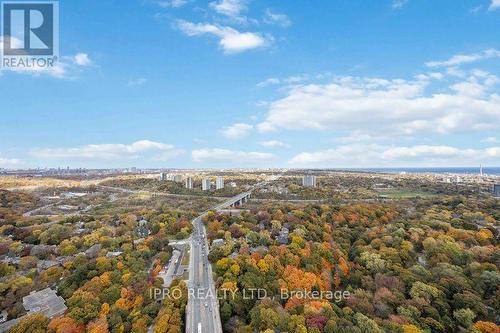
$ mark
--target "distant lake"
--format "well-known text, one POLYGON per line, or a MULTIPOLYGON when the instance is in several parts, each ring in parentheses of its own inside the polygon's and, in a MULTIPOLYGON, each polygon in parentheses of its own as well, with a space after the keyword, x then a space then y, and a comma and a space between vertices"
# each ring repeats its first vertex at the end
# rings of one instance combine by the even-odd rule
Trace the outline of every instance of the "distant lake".
MULTIPOLYGON (((402 172, 413 173, 442 173, 465 174, 479 174, 480 170, 479 167, 460 167, 426 168, 424 167, 420 168, 414 167, 416 168, 368 168, 350 169, 348 170, 364 171, 382 173, 398 173, 402 172)), ((490 175, 500 175, 500 167, 483 167, 483 174, 490 175)))

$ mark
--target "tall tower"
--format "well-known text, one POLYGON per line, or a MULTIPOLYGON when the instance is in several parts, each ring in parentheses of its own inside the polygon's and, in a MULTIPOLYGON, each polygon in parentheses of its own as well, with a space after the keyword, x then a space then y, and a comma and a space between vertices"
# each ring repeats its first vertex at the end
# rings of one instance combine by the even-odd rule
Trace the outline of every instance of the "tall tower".
POLYGON ((187 177, 185 181, 185 185, 186 189, 193 189, 193 178, 191 177, 187 177))
POLYGON ((483 168, 481 164, 480 166, 480 175, 482 178, 483 174, 483 168))
POLYGON ((306 175, 304 176, 303 177, 303 186, 306 187, 316 187, 316 176, 310 175, 306 175))
POLYGON ((216 188, 217 190, 225 188, 224 187, 224 179, 221 177, 217 177, 216 182, 216 188))
POLYGON ((211 183, 209 179, 203 179, 202 182, 202 189, 203 191, 207 191, 211 189, 211 183))

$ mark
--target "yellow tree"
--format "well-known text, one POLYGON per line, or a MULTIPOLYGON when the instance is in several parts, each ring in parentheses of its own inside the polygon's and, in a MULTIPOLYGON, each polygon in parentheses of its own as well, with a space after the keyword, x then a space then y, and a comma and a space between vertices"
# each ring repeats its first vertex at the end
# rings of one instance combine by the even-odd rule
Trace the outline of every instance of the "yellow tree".
POLYGON ((410 324, 406 325, 404 325, 402 326, 404 333, 422 333, 422 332, 419 328, 414 325, 410 324))
POLYGON ((87 326, 87 332, 90 333, 107 333, 109 332, 108 328, 108 324, 107 320, 105 316, 102 316, 95 320, 96 321, 90 322, 87 326))

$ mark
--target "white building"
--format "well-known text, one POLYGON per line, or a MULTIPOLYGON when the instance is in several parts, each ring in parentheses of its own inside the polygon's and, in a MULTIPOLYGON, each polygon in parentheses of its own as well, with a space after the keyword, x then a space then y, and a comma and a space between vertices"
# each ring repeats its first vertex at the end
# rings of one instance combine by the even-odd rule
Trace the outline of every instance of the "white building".
POLYGON ((65 301, 62 297, 57 295, 55 290, 48 288, 40 291, 34 291, 29 294, 23 298, 23 305, 29 315, 30 314, 40 312, 49 318, 63 315, 67 308, 65 305, 65 301))
POLYGON ((182 182, 182 175, 177 174, 165 173, 161 173, 159 178, 161 182, 162 181, 167 181, 182 182))
POLYGON ((306 175, 304 176, 303 177, 303 186, 306 187, 316 187, 316 176, 310 175, 306 175))
POLYGON ((52 318, 62 316, 67 309, 65 301, 62 297, 57 295, 55 290, 48 288, 40 291, 33 291, 28 295, 23 298, 23 305, 27 313, 26 315, 7 321, 7 314, 4 310, 0 314, 0 332, 5 332, 18 323, 29 314, 40 313, 49 319, 52 318))
POLYGON ((203 179, 202 182, 202 190, 205 191, 206 191, 211 189, 211 181, 208 179, 203 179))
POLYGON ((217 177, 216 182, 216 188, 217 190, 225 188, 224 187, 224 179, 221 177, 217 177))
POLYGON ((223 239, 214 239, 212 242, 212 247, 223 246, 225 242, 223 239))
POLYGON ((185 187, 188 189, 193 189, 193 178, 189 177, 187 177, 185 181, 185 187))

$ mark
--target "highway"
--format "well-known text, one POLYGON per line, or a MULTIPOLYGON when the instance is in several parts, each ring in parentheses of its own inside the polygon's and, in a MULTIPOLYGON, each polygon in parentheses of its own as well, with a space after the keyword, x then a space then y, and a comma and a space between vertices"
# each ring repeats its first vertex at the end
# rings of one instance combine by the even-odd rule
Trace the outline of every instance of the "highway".
MULTIPOLYGON (((190 263, 189 266, 189 295, 186 313, 186 333, 198 333, 199 327, 201 327, 201 333, 222 333, 222 327, 219 310, 219 305, 216 293, 215 285, 213 279, 212 268, 208 260, 208 242, 205 227, 202 222, 202 218, 208 213, 208 211, 192 220, 193 232, 191 238, 190 263)), ((213 208, 215 211, 231 206, 236 203, 240 203, 248 198, 251 192, 246 192, 236 196, 213 208)))
MULTIPOLYGON (((186 312, 186 333, 222 333, 222 325, 220 317, 219 306, 213 277, 212 268, 208 260, 208 252, 209 250, 206 229, 201 219, 210 211, 206 211, 192 220, 193 230, 190 240, 189 281, 188 288, 188 302, 186 312)), ((217 211, 236 205, 240 205, 247 201, 254 189, 267 184, 270 181, 278 180, 282 175, 272 176, 267 180, 256 184, 248 191, 237 195, 216 206, 211 209, 217 211)))

